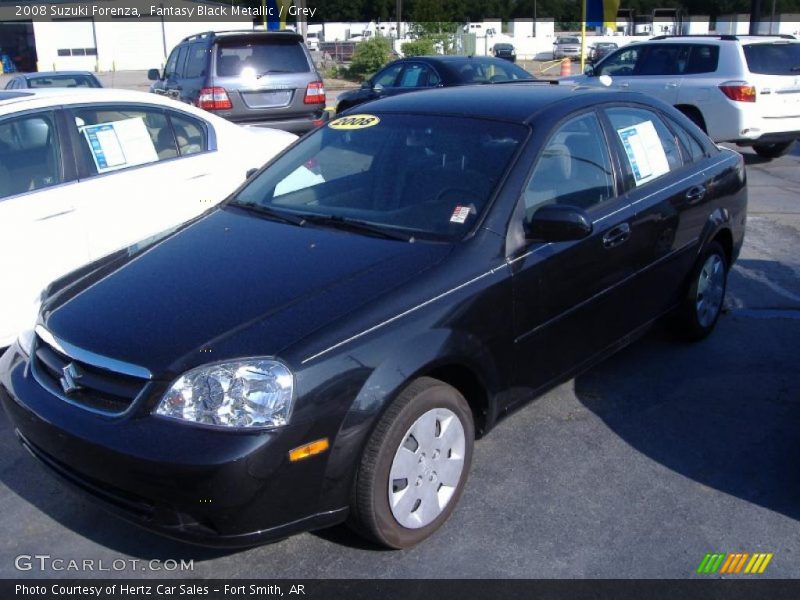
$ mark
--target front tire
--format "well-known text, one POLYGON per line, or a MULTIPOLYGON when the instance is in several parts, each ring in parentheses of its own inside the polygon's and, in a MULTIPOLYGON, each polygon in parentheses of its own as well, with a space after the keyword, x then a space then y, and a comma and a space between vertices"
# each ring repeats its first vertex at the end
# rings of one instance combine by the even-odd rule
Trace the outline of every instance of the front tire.
POLYGON ((679 332, 684 338, 694 341, 703 339, 709 335, 714 328, 721 313, 727 284, 728 265, 726 255, 721 245, 717 242, 710 242, 698 260, 691 276, 689 289, 682 303, 675 316, 675 322, 679 332))
POLYGON ((474 425, 471 411, 464 397, 454 388, 436 379, 423 377, 412 382, 391 404, 379 421, 367 442, 356 477, 351 504, 350 525, 363 536, 390 548, 399 549, 412 547, 430 536, 441 527, 453 511, 464 488, 471 463, 474 441, 474 425))
POLYGON ((780 142, 761 144, 754 144, 753 149, 756 153, 763 158, 772 159, 778 158, 788 153, 796 142, 793 140, 786 142, 780 142))

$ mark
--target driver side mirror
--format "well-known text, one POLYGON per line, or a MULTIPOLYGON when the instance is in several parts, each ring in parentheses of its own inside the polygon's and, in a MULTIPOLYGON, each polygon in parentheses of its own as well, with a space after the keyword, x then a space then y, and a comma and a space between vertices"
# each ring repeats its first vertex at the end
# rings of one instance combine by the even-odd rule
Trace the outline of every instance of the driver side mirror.
POLYGON ((159 69, 152 69, 148 70, 148 80, 153 81, 157 81, 161 79, 161 75, 159 69))
POLYGON ((374 92, 379 94, 383 92, 384 91, 384 87, 381 83, 376 83, 372 88, 374 92))
POLYGON ((594 67, 591 65, 587 65, 584 69, 584 75, 591 77, 595 75, 594 67))
POLYGON ((530 219, 526 220, 524 226, 526 238, 531 241, 552 242, 573 241, 583 239, 591 235, 593 228, 591 221, 585 211, 577 207, 567 205, 549 204, 543 206, 536 210, 530 219))

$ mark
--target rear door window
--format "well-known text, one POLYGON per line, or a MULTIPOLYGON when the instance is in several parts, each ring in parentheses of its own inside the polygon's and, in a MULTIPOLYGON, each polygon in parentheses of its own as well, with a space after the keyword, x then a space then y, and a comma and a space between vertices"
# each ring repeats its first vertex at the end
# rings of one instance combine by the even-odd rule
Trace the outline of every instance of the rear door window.
POLYGON ((684 163, 694 162, 704 157, 705 153, 702 147, 692 135, 683 127, 671 119, 669 119, 669 123, 679 139, 684 156, 684 163))
POLYGON ((250 73, 256 76, 285 73, 308 73, 311 69, 302 45, 296 40, 254 39, 219 41, 216 47, 216 74, 221 77, 239 77, 243 72, 250 73))
POLYGON ((74 109, 75 123, 80 135, 84 155, 88 163, 90 174, 101 174, 135 166, 148 164, 176 157, 179 152, 174 134, 164 112, 159 109, 144 109, 136 107, 118 106, 110 105, 74 109))
POLYGON ((768 43, 750 44, 743 46, 744 53, 750 73, 773 75, 800 75, 800 43, 784 42, 768 43))
POLYGON ((636 186, 645 184, 681 167, 684 163, 676 139, 658 114, 649 110, 625 106, 607 109, 607 114, 623 149, 623 154, 626 159, 636 186))
POLYGON ((686 74, 693 74, 712 73, 717 70, 719 57, 719 46, 694 44, 684 47, 689 51, 679 57, 678 73, 686 74))
POLYGON ((207 48, 204 44, 200 43, 191 45, 190 47, 186 64, 185 75, 186 78, 197 78, 205 75, 206 64, 207 54, 208 56, 207 48))
POLYGON ((0 198, 45 188, 60 183, 60 151, 53 117, 53 113, 44 113, 0 121, 0 198))

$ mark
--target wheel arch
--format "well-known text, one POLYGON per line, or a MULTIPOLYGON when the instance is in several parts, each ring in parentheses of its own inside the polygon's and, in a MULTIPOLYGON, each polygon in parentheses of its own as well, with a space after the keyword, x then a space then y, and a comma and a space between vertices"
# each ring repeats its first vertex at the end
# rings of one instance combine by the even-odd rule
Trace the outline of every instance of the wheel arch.
POLYGON ((707 124, 702 112, 697 106, 690 104, 676 104, 674 107, 682 113, 702 130, 707 134, 707 124))
POLYGON ((360 389, 347 412, 333 440, 325 477, 329 485, 323 501, 327 506, 341 506, 347 503, 361 454, 378 421, 391 403, 411 381, 424 376, 435 378, 454 387, 464 396, 472 411, 475 424, 476 438, 480 438, 494 423, 496 414, 495 395, 500 385, 500 377, 490 351, 476 338, 465 332, 442 329, 434 329, 409 339, 395 347, 372 372, 360 389))

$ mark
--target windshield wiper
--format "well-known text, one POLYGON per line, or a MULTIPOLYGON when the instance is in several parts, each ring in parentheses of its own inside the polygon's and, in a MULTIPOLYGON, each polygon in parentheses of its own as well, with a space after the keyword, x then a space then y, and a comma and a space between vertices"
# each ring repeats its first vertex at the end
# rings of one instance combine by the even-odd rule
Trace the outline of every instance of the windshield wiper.
POLYGON ((306 220, 304 217, 279 210, 259 204, 239 202, 229 202, 228 205, 240 208, 266 217, 270 219, 298 226, 303 226, 306 220))
POLYGON ((415 238, 410 234, 386 228, 363 221, 332 215, 308 214, 304 216, 304 220, 314 224, 371 235, 388 239, 393 239, 408 242, 413 242, 415 238))
POLYGON ((257 77, 257 79, 263 78, 262 77, 270 74, 285 73, 290 73, 292 72, 288 70, 276 69, 271 69, 260 73, 257 77))

